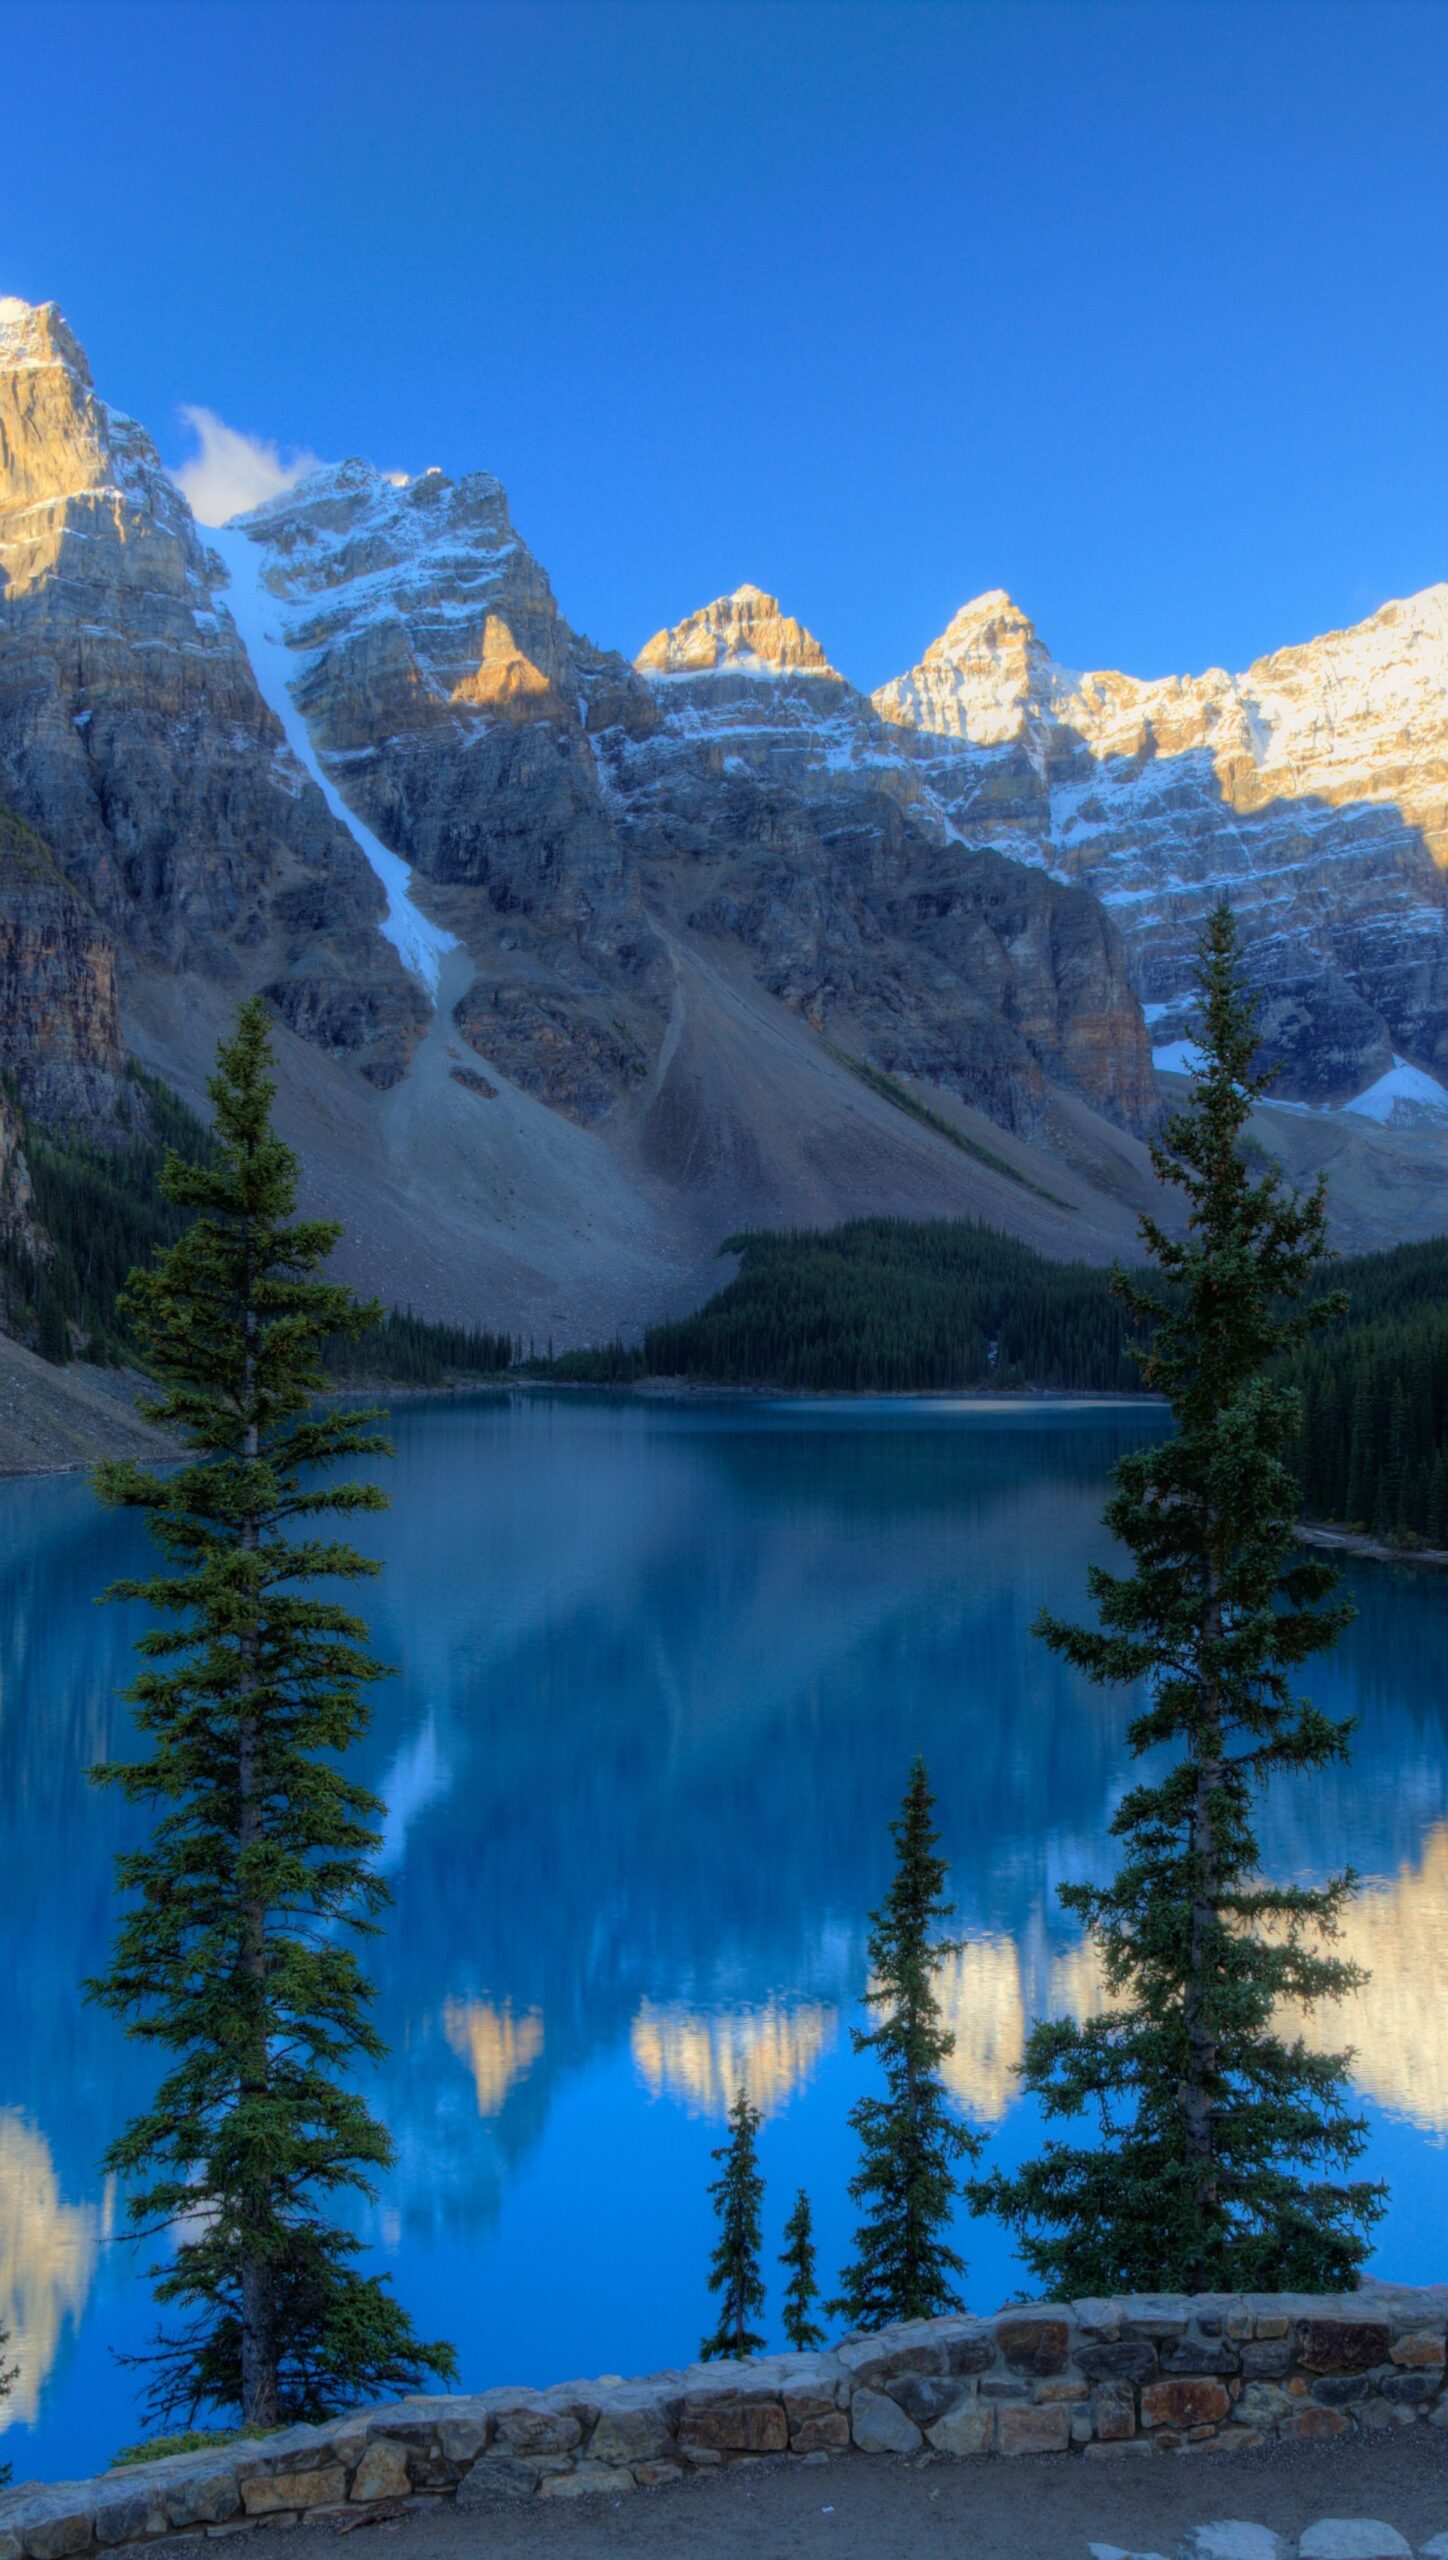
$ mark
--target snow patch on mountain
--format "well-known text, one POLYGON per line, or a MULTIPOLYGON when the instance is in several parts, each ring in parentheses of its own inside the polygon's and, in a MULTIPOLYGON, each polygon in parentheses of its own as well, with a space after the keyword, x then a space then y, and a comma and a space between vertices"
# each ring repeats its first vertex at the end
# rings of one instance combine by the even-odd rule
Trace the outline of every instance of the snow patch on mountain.
POLYGON ((279 721, 292 754, 321 791, 332 814, 347 829, 381 883, 388 901, 382 932, 435 998, 443 953, 455 947, 455 937, 424 915, 412 900, 410 867, 356 818, 322 766, 290 689, 292 654, 284 632, 282 605, 265 586, 263 556, 247 532, 231 527, 211 531, 209 541, 229 575, 228 608, 251 663, 259 692, 279 721))
MULTIPOLYGON (((1405 1127, 1431 1120, 1448 1119, 1448 1090, 1439 1081, 1394 1052, 1391 1068, 1347 1102, 1333 1106, 1313 1106, 1268 1095, 1273 1108, 1321 1116, 1352 1115, 1381 1126, 1405 1127)), ((1203 1050, 1188 1038, 1181 1038, 1152 1049, 1152 1064, 1157 1071, 1176 1075, 1199 1074, 1208 1064, 1203 1050)))
POLYGON ((1391 1069, 1342 1107, 1346 1112, 1383 1125, 1408 1125, 1425 1117, 1448 1118, 1448 1091, 1436 1080, 1395 1054, 1391 1069))
POLYGON ((1196 1044, 1186 1039, 1180 1039, 1152 1050, 1152 1064, 1160 1072, 1179 1074, 1199 1074, 1207 1064, 1205 1052, 1196 1044))

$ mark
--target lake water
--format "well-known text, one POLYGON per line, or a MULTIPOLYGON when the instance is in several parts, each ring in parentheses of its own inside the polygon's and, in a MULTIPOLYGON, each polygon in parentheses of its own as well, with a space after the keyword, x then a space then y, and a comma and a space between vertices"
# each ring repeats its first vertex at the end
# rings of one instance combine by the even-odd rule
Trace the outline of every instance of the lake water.
MULTIPOLYGON (((424 2333, 453 2339, 468 2386, 650 2368, 691 2358, 707 2321, 710 2150, 741 2078, 761 2106, 770 2252, 798 2185, 810 2188, 827 2280, 849 2240, 847 2108, 861 2084, 848 2033, 863 1982, 866 1915, 889 1877, 887 1828, 917 1748, 929 1759, 966 1945, 948 1977, 958 2095, 1002 2163, 1024 2156, 1037 2130, 1011 2074, 1031 2014, 1092 1999, 1092 1971, 1054 1903, 1058 1881, 1110 1872, 1106 1826, 1123 1784, 1125 1701, 1081 1684, 1030 1636, 1037 1608, 1079 1609, 1111 1462, 1154 1424, 1144 1409, 626 1399, 521 1393, 405 1403, 394 1415, 393 1511, 366 1528, 386 1571, 368 1598, 378 1650, 392 1665, 362 1764, 388 1806, 384 1854, 396 1907, 370 1958, 390 2054, 371 2090, 399 2156, 362 2231, 424 2333)), ((147 2093, 153 2061, 78 1993, 111 1934, 111 1859, 133 1817, 83 1777, 89 1762, 124 1749, 133 1610, 94 1607, 93 1594, 147 1556, 137 1523, 99 1512, 83 1481, 56 1479, 0 1487, 0 1798, 4 1829, 0 2027, 0 2308, 21 2363, 4 2449, 19 2476, 85 2472, 139 2432, 119 2350, 145 2344, 155 2312, 96 2158, 147 2093)), ((1443 2133, 1448 2124, 1448 1579, 1368 1565, 1351 1576, 1361 1617, 1312 1684, 1321 1703, 1361 1719, 1354 1768, 1272 1796, 1263 1830, 1272 1871, 1306 1877, 1349 1859, 1369 1882, 1346 1933, 1375 1980, 1333 2040, 1355 2044, 1374 2169, 1393 2183, 1375 2263, 1405 2278, 1448 2278, 1443 2133)), ((962 2220, 970 2301, 990 2309, 1020 2280, 1003 2233, 962 2220)))

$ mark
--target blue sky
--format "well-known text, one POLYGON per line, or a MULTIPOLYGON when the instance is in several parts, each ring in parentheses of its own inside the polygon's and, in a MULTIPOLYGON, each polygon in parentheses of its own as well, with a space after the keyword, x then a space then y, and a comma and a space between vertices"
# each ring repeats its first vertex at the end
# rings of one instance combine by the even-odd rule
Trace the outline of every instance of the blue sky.
POLYGON ((182 404, 203 404, 234 427, 333 459, 360 451, 387 468, 497 471, 569 617, 598 640, 633 652, 657 626, 747 578, 779 593, 855 680, 870 686, 912 662, 966 597, 1005 585, 1066 662, 1157 672, 1247 661, 1448 575, 1448 158, 1448 8, 1415 0, 1009 0, 405 0, 0 0, 0 79, 6 99, 0 290, 60 301, 88 348, 102 393, 144 419, 172 462, 189 450, 182 404))

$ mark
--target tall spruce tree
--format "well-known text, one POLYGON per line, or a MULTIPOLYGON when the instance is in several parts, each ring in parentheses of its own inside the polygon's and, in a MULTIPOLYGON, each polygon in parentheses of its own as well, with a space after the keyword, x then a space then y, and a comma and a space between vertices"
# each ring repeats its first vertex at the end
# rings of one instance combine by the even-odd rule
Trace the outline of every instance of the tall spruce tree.
POLYGON ((172 2227, 173 2247, 155 2273, 157 2298, 186 2316, 150 2357, 149 2417, 229 2411, 265 2427, 452 2372, 450 2348, 420 2341, 383 2280, 356 2270, 357 2241, 327 2216, 342 2195, 365 2194, 392 2156, 389 2138, 342 2075, 383 2050, 366 2012, 371 1993, 350 1940, 372 1929, 388 1895, 374 1865, 380 1804, 337 1764, 366 1728, 365 1686, 379 1676, 359 1620, 316 1586, 354 1582, 376 1568, 314 1522, 386 1507, 374 1484, 325 1480, 325 1469, 384 1450, 371 1414, 320 1409, 321 1345, 376 1318, 318 1275, 340 1231, 331 1223, 294 1221, 297 1163, 271 1127, 270 1039, 263 1005, 244 1004, 211 1084, 216 1148, 206 1168, 168 1157, 162 1188, 193 1222, 129 1287, 126 1309, 160 1384, 145 1408, 193 1453, 184 1467, 155 1474, 129 1462, 98 1471, 104 1499, 142 1512, 171 1571, 117 1584, 110 1596, 145 1602, 160 1622, 137 1641, 144 1666, 129 1691, 148 1754, 92 1773, 155 1815, 149 1842, 117 1862, 125 1907, 110 1971, 89 1990, 168 2056, 153 2103, 111 2146, 105 2165, 132 2185, 127 2210, 138 2234, 172 2227))
POLYGON ((850 2124, 861 2140, 862 2160, 848 2192, 865 2213, 855 2237, 855 2257, 842 2276, 840 2296, 827 2307, 859 2329, 874 2330, 892 2321, 931 2318, 961 2307, 952 2279, 965 2274, 964 2262, 946 2238, 959 2188, 955 2164, 977 2159, 982 2140, 953 2115, 939 2069, 955 2040, 941 2024, 934 1976, 957 1944, 932 1938, 932 1930, 952 1916, 955 1905, 942 1897, 946 1872, 932 1818, 934 1802, 924 1761, 916 1758, 899 1817, 891 1825, 898 1865, 884 1904, 873 1914, 868 1949, 872 1980, 864 1996, 880 2023, 852 2032, 856 2052, 873 2054, 885 2075, 886 2095, 861 2097, 851 2112, 850 2124))
POLYGON ((762 2180, 757 2161, 757 2136, 762 2117, 741 2085, 729 2110, 729 2139, 710 2154, 721 2167, 720 2177, 709 2185, 721 2228, 708 2275, 709 2289, 721 2296, 718 2326, 701 2342, 701 2359, 748 2357, 761 2351, 765 2342, 748 2324, 764 2308, 765 2294, 760 2268, 762 2180))
POLYGON ((1099 1629, 1041 1619, 1048 1644, 1096 1682, 1145 1684, 1146 1700, 1127 1729, 1132 1753, 1172 1756, 1128 1793, 1111 1826, 1124 1851, 1112 1884, 1061 1888, 1099 1955, 1109 2006, 1090 2020, 1037 2022, 1028 2041, 1022 2076, 1049 2118, 1100 2117, 1104 2141, 1090 2150, 1053 2141, 1019 2173, 978 2182, 974 2199, 1015 2226, 1030 2270, 1060 2296, 1148 2290, 1335 2289, 1353 2283, 1383 2191, 1342 2175, 1362 2149, 1363 2127, 1343 2101, 1347 2055, 1313 2053, 1277 2019, 1283 2003, 1311 2010, 1364 1978, 1324 1949, 1354 1882, 1346 1873, 1317 1889, 1263 1882, 1253 1812, 1262 1785, 1280 1773, 1305 1775, 1345 1756, 1347 1731, 1292 1690, 1294 1668, 1334 1641, 1351 1615, 1329 1566, 1295 1554, 1297 1397, 1272 1364, 1339 1306, 1304 1296, 1324 1249, 1324 1192, 1290 1193, 1274 1166, 1254 1176, 1241 1140, 1249 1110, 1269 1079, 1252 1073, 1256 1036, 1230 910, 1217 907, 1201 939, 1201 1058, 1192 1095, 1153 1151, 1158 1177, 1184 1194, 1188 1221, 1180 1239, 1143 1219, 1144 1243, 1168 1286, 1164 1297, 1117 1276, 1118 1288, 1152 1326, 1143 1380, 1170 1402, 1174 1434, 1121 1460, 1104 1518, 1133 1560, 1129 1574, 1091 1569, 1099 1629))
POLYGON ((801 2354, 823 2347, 825 2335, 812 2316, 818 2293, 811 2207, 807 2193, 801 2188, 785 2228, 785 2245, 780 2261, 788 2276, 784 2300, 783 2325, 790 2347, 801 2354))

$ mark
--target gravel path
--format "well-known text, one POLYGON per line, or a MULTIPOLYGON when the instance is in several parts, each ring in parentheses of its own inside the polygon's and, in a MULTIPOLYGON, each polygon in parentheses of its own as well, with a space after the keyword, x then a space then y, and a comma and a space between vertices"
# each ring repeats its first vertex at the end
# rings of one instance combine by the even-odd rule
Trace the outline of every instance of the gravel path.
MULTIPOLYGON (((1293 2538, 1323 2517, 1373 2517, 1395 2526, 1415 2552, 1435 2533, 1448 2531, 1448 2434, 1418 2426, 1388 2435, 1222 2456, 1211 2453, 1151 2458, 978 2460, 853 2458, 820 2467, 797 2463, 696 2474, 675 2485, 616 2498, 542 2499, 462 2513, 448 2504, 368 2528, 348 2560, 556 2560, 895 2560, 1085 2560, 1093 2540, 1170 2559, 1179 2537, 1194 2525, 1225 2517, 1255 2521, 1293 2538)), ((295 2528, 286 2537, 264 2530, 245 2537, 248 2560, 302 2560, 295 2528)), ((331 2539, 332 2527, 302 2527, 302 2544, 331 2539)))

